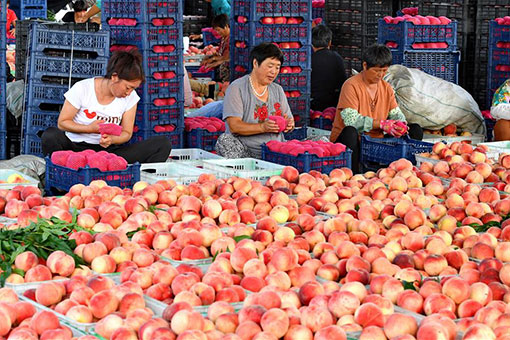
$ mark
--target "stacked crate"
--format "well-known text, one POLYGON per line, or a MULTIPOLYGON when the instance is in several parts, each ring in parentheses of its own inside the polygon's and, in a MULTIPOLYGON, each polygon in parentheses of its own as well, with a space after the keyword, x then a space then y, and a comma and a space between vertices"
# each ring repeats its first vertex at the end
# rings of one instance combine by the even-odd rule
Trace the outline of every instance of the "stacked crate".
POLYGON ((34 23, 30 31, 28 65, 27 80, 25 94, 25 109, 22 126, 22 153, 41 156, 42 152, 40 136, 48 127, 56 127, 60 110, 65 100, 64 93, 77 81, 97 76, 103 76, 106 72, 106 67, 108 62, 110 41, 108 32, 102 31, 94 32, 72 31, 49 28, 43 24, 34 23))
POLYGON ((287 67, 288 73, 281 72, 275 82, 282 86, 287 97, 290 108, 294 116, 297 125, 307 125, 309 117, 311 82, 311 56, 312 50, 311 46, 312 0, 294 0, 290 1, 270 0, 233 0, 232 13, 230 20, 231 35, 230 42, 230 70, 232 81, 250 72, 252 68, 249 61, 250 49, 263 42, 270 42, 278 44, 284 55, 284 61, 281 67, 287 67), (291 23, 286 22, 291 18, 291 23))
POLYGON ((212 11, 210 3, 204 0, 185 0, 184 3, 183 15, 184 13, 183 22, 183 33, 185 37, 191 34, 201 34, 201 30, 205 27, 210 26, 212 14, 212 11))
POLYGON ((164 136, 171 140, 173 148, 182 148, 184 122, 183 118, 184 106, 183 78, 184 74, 183 60, 182 0, 108 0, 102 2, 102 14, 103 26, 109 30, 112 44, 111 50, 126 50, 132 48, 137 48, 143 56, 143 69, 147 80, 137 89, 140 99, 136 116, 135 127, 131 142, 142 141, 154 136, 164 136))
POLYGON ((362 57, 363 53, 367 47, 377 42, 377 24, 379 19, 392 14, 392 0, 326 0, 324 17, 326 24, 333 32, 333 38, 332 45, 344 59, 348 76, 351 76, 351 68, 361 72, 362 66, 362 57))
POLYGON ((53 23, 46 21, 41 21, 30 19, 25 20, 16 20, 16 49, 15 58, 16 56, 15 79, 18 80, 26 79, 26 65, 27 61, 26 57, 29 46, 28 45, 29 36, 31 25, 35 22, 43 23, 48 28, 60 30, 74 31, 83 31, 96 32, 100 29, 100 24, 90 23, 53 23))
POLYGON ((380 19, 378 27, 378 43, 392 45, 393 64, 401 64, 407 67, 413 68, 417 68, 429 74, 454 83, 458 83, 458 70, 460 59, 460 53, 457 47, 457 22, 453 21, 448 24, 432 25, 419 25, 409 21, 401 21, 397 23, 387 23, 384 19, 380 19), (439 48, 423 48, 425 44, 441 44, 439 48))
POLYGON ((20 10, 21 18, 19 19, 38 18, 47 18, 47 0, 21 0, 20 6, 20 10))
POLYGON ((488 84, 487 89, 488 93, 486 107, 489 108, 496 90, 508 79, 510 79, 510 25, 501 25, 494 21, 490 21, 489 46, 489 50, 488 67, 487 71, 488 75, 487 80, 488 84))
POLYGON ((476 0, 439 0, 435 1, 413 0, 401 0, 398 8, 415 7, 419 7, 419 14, 423 16, 431 15, 436 17, 445 16, 458 22, 457 31, 457 43, 462 57, 459 66, 459 85, 469 91, 473 89, 475 82, 473 75, 475 71, 475 50, 476 10, 476 0))
POLYGON ((473 78, 475 82, 473 89, 471 92, 482 110, 490 108, 490 104, 492 97, 489 86, 489 73, 488 75, 490 56, 489 58, 490 28, 490 22, 498 17, 510 16, 510 3, 506 0, 478 0, 477 9, 476 32, 476 40, 475 57, 473 78))
POLYGON ((0 160, 7 158, 7 152, 6 148, 7 142, 6 109, 6 41, 6 1, 2 0, 0 3, 0 160))

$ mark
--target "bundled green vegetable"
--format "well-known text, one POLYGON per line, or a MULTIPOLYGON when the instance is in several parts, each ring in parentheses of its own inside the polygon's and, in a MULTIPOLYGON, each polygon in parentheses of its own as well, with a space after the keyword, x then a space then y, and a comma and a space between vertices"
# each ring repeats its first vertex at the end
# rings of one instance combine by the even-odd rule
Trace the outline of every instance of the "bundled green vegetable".
POLYGON ((13 272, 24 276, 24 272, 18 269, 13 269, 12 266, 17 256, 26 251, 31 251, 39 257, 47 259, 50 254, 55 251, 60 250, 73 257, 76 265, 81 265, 86 263, 73 252, 76 247, 76 242, 68 237, 74 232, 84 230, 93 233, 92 231, 82 228, 76 224, 76 212, 71 223, 66 222, 54 217, 50 219, 40 219, 36 222, 32 222, 28 227, 13 229, 0 229, 0 269, 2 272, 0 276, 0 286, 4 285, 5 281, 13 272))

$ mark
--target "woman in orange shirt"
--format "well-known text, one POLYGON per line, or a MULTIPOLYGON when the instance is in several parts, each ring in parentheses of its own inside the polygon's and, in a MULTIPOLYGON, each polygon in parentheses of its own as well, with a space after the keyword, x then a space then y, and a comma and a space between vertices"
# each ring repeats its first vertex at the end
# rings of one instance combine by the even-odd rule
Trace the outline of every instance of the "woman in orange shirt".
POLYGON ((411 138, 421 140, 423 136, 423 132, 420 126, 416 124, 407 125, 406 119, 397 104, 393 90, 390 84, 382 80, 392 62, 391 51, 385 45, 375 44, 367 48, 363 56, 363 70, 358 74, 350 78, 343 84, 329 141, 343 144, 353 151, 352 158, 352 169, 355 173, 359 172, 360 134, 364 133, 376 138, 382 138, 386 135, 400 137, 408 133, 411 138))

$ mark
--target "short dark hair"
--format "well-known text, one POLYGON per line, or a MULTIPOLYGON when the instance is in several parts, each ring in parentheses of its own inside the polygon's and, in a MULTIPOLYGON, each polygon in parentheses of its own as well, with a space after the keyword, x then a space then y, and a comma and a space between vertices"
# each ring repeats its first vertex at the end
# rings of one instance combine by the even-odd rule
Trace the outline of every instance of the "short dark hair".
POLYGON ((256 60, 259 66, 262 64, 264 60, 271 58, 278 59, 283 65, 284 57, 282 52, 279 47, 272 43, 261 43, 253 48, 250 53, 250 65, 253 65, 253 61, 256 60))
POLYGON ((145 77, 142 66, 142 57, 140 53, 137 49, 132 49, 128 51, 117 51, 113 53, 108 62, 105 78, 110 79, 115 74, 121 79, 129 81, 138 80, 145 81, 145 77))
POLYGON ((74 12, 78 12, 85 11, 87 10, 87 6, 85 2, 86 1, 80 0, 76 0, 78 1, 74 2, 73 7, 74 12))
POLYGON ((391 65, 392 61, 392 55, 390 49, 386 45, 380 44, 373 44, 367 48, 363 54, 363 62, 366 62, 367 68, 376 67, 374 66, 382 67, 386 67, 391 65))
POLYGON ((313 47, 318 48, 328 47, 332 39, 332 32, 330 28, 324 25, 318 25, 312 29, 312 43, 313 47))
POLYGON ((215 16, 212 21, 212 28, 216 28, 217 27, 221 28, 225 28, 229 26, 229 19, 227 15, 225 14, 222 14, 215 16))

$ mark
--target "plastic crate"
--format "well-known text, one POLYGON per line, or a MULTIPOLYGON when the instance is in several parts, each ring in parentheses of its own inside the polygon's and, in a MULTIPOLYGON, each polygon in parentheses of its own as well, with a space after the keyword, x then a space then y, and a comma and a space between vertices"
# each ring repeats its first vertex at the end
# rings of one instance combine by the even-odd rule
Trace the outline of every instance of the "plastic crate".
POLYGON ((406 146, 404 141, 399 138, 373 138, 366 135, 361 135, 360 161, 366 168, 371 168, 370 162, 382 165, 387 165, 396 160, 406 157, 406 146))
POLYGON ((409 50, 413 50, 413 44, 418 43, 433 43, 444 42, 448 44, 448 47, 443 50, 453 51, 457 50, 457 22, 453 21, 447 25, 415 25, 414 23, 407 21, 403 21, 396 24, 388 24, 382 19, 380 19, 378 25, 378 43, 385 44, 388 42, 394 42, 398 44, 398 48, 400 51, 409 50))
MULTIPOLYGON (((0 131, 0 160, 5 160, 7 157, 7 133, 4 129, 3 131, 0 131)), ((0 187, 1 189, 1 184, 0 187)))
POLYGON ((172 132, 166 132, 156 133, 153 129, 147 130, 140 130, 134 134, 129 142, 130 144, 150 139, 151 137, 160 136, 164 136, 171 141, 172 149, 175 148, 179 149, 183 147, 183 127, 178 127, 172 132))
POLYGON ((32 18, 47 18, 47 0, 21 0, 20 5, 20 9, 21 19, 32 18))
POLYGON ((305 125, 309 125, 310 98, 310 94, 301 94, 301 97, 288 97, 287 100, 291 111, 293 115, 296 115, 300 117, 300 121, 296 121, 296 125, 302 126, 305 125))
POLYGON ((300 24, 264 24, 254 21, 249 21, 246 23, 237 23, 233 20, 231 20, 231 35, 231 40, 242 41, 254 46, 261 42, 268 41, 280 43, 283 42, 299 42, 303 45, 311 46, 311 23, 306 21, 300 24))
POLYGON ((206 173, 203 169, 194 168, 187 165, 176 162, 164 162, 162 163, 156 163, 142 164, 140 168, 140 180, 153 184, 162 179, 172 179, 178 184, 182 184, 187 185, 191 183, 196 182, 201 174, 206 173))
POLYGON ((183 126, 183 115, 182 115, 184 103, 182 101, 170 106, 155 106, 157 105, 143 103, 138 105, 135 119, 135 123, 140 130, 147 129, 147 130, 152 129, 157 125, 163 125, 172 124, 178 126, 183 126))
POLYGON ((204 129, 195 129, 186 132, 186 147, 191 148, 195 148, 202 149, 208 151, 214 151, 218 137, 224 133, 220 131, 216 132, 210 132, 204 129))
MULTIPOLYGON (((283 64, 291 66, 299 66, 304 70, 311 69, 311 57, 312 53, 311 46, 305 46, 299 49, 283 49, 282 52, 284 56, 284 60, 283 64)), ((231 55, 234 57, 230 59, 230 69, 233 70, 239 65, 245 67, 245 72, 240 74, 243 75, 250 71, 252 67, 249 61, 249 54, 252 46, 250 45, 244 48, 235 47, 235 43, 234 39, 231 39, 230 46, 231 55)))
POLYGON ((56 127, 58 123, 58 119, 60 112, 56 111, 44 111, 36 107, 27 107, 26 110, 25 116, 23 120, 23 130, 24 134, 30 134, 35 135, 40 133, 50 127, 56 127))
POLYGON ((312 0, 237 0, 233 0, 231 13, 234 18, 241 16, 247 17, 251 20, 259 20, 263 17, 277 17, 281 16, 288 17, 301 17, 305 20, 312 20, 312 0))
POLYGON ((430 143, 442 142, 446 142, 448 144, 455 142, 469 141, 471 145, 477 145, 484 142, 485 138, 485 136, 481 134, 474 134, 471 136, 459 136, 455 137, 443 136, 436 135, 424 134, 423 139, 423 141, 430 143))
POLYGON ((197 71, 200 69, 200 66, 186 66, 186 70, 192 74, 193 78, 208 78, 215 79, 215 71, 214 69, 208 72, 204 73, 201 73, 197 71))
POLYGON ((492 142, 482 143, 480 144, 485 146, 489 149, 487 153, 488 158, 498 160, 500 152, 501 153, 510 153, 510 142, 506 141, 501 141, 497 142, 492 142))
POLYGON ((284 166, 252 158, 241 158, 239 159, 204 160, 204 169, 211 170, 226 174, 230 176, 235 176, 243 178, 249 178, 255 180, 263 181, 273 176, 280 176, 284 166))
POLYGON ((415 155, 418 154, 432 151, 433 143, 430 143, 426 141, 421 141, 412 139, 408 137, 404 137, 402 138, 406 144, 406 154, 405 158, 412 162, 414 164, 416 164, 416 160, 415 155))
POLYGON ((284 136, 285 140, 289 141, 292 140, 303 140, 307 138, 307 127, 305 126, 301 127, 297 127, 293 130, 289 132, 284 133, 284 136))
POLYGON ((136 90, 141 97, 144 102, 153 103, 155 99, 168 98, 174 98, 178 103, 184 101, 184 92, 181 80, 184 72, 182 68, 175 76, 173 79, 163 79, 159 80, 151 77, 146 79, 146 81, 136 90))
POLYGON ((40 103, 59 104, 64 104, 65 99, 64 94, 68 91, 69 87, 68 85, 61 85, 49 83, 45 83, 37 80, 31 80, 30 78, 28 85, 28 103, 27 107, 37 107, 40 103))
POLYGON ((175 45, 175 51, 169 54, 175 54, 183 49, 182 34, 182 22, 177 22, 171 26, 157 26, 150 24, 138 24, 134 26, 127 26, 105 25, 106 29, 110 32, 112 46, 116 44, 123 45, 133 45, 137 46, 139 50, 152 50, 154 46, 163 45, 175 45))
POLYGON ((44 76, 69 77, 70 76, 83 79, 106 74, 107 58, 98 58, 93 60, 75 59, 54 57, 50 57, 42 55, 40 56, 33 52, 30 57, 30 74, 31 79, 37 79, 41 80, 44 76))
POLYGON ((184 5, 184 10, 183 8, 184 15, 203 16, 207 16, 211 15, 211 8, 210 3, 204 0, 185 0, 184 5))
POLYGON ((198 164, 202 166, 203 160, 210 159, 224 159, 223 157, 218 155, 201 149, 193 148, 187 148, 185 149, 172 149, 169 157, 168 162, 178 162, 197 165, 198 164))
POLYGON ((101 8, 103 22, 111 18, 128 18, 137 19, 138 22, 145 23, 150 22, 154 19, 161 18, 161 19, 170 18, 176 20, 174 21, 182 20, 183 12, 183 1, 179 0, 138 0, 133 1, 129 0, 103 0, 101 8))
POLYGON ((329 119, 323 117, 319 117, 311 120, 311 126, 317 128, 325 130, 330 130, 332 129, 333 121, 329 119))
POLYGON ((419 69, 426 73, 453 83, 458 83, 458 71, 460 59, 460 52, 441 52, 437 50, 433 51, 408 51, 400 52, 392 49, 393 60, 393 64, 401 64, 407 67, 419 69))
POLYGON ((17 186, 33 186, 37 187, 39 183, 39 181, 25 174, 15 170, 11 169, 0 169, 0 181, 1 181, 5 182, 8 178, 10 176, 16 174, 22 177, 26 180, 26 182, 16 183, 0 183, 0 189, 6 189, 8 190, 13 188, 17 186))
POLYGON ((21 153, 24 154, 34 155, 39 157, 43 157, 41 141, 41 139, 38 135, 34 134, 28 134, 24 133, 21 139, 21 153))
POLYGON ((109 57, 110 36, 108 31, 91 32, 71 31, 72 32, 61 30, 49 29, 40 24, 34 23, 32 27, 31 38, 31 51, 35 51, 42 52, 47 49, 51 49, 79 51, 96 52, 98 56, 105 57, 109 57))
POLYGON ((339 156, 325 157, 318 157, 317 155, 308 153, 300 154, 296 156, 270 151, 265 144, 262 147, 262 159, 275 163, 295 167, 300 172, 308 172, 312 170, 316 170, 322 173, 329 174, 333 169, 345 167, 351 168, 351 161, 352 151, 348 149, 339 156))
POLYGON ((220 43, 221 39, 221 37, 215 37, 214 33, 213 33, 208 29, 203 29, 201 30, 204 47, 205 46, 213 44, 215 44, 216 45, 220 43))
POLYGON ((287 91, 291 90, 295 90, 300 91, 308 94, 311 90, 311 70, 303 70, 299 73, 280 73, 276 79, 275 82, 281 86, 287 91))
POLYGON ((312 10, 312 19, 321 18, 323 19, 324 17, 325 11, 324 7, 321 8, 317 7, 313 7, 312 10))
POLYGON ((46 178, 45 187, 50 190, 54 188, 61 190, 67 191, 75 184, 80 183, 87 185, 94 180, 104 180, 111 186, 116 186, 122 188, 132 187, 137 182, 140 180, 140 164, 136 163, 128 166, 127 170, 121 171, 109 171, 103 172, 98 169, 88 167, 76 170, 69 168, 53 164, 50 158, 46 157, 46 178))

